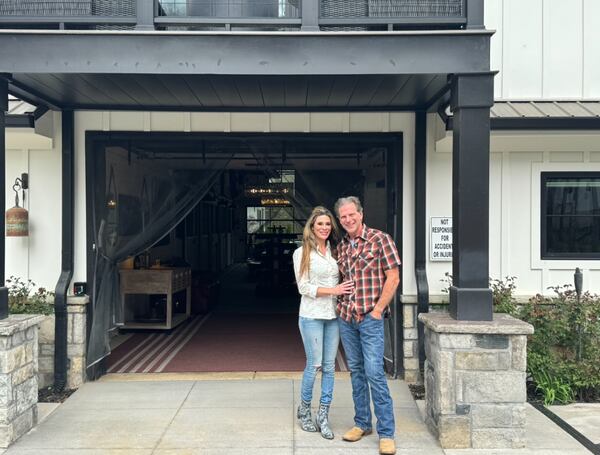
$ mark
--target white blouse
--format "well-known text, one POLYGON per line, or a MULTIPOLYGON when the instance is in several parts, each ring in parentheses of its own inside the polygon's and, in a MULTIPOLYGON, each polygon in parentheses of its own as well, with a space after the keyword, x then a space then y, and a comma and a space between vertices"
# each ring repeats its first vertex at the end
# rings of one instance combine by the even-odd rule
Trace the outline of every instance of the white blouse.
POLYGON ((293 261, 296 280, 301 299, 299 315, 303 317, 317 319, 334 319, 337 317, 336 312, 336 296, 326 296, 316 297, 318 287, 335 287, 339 282, 339 272, 337 262, 332 256, 330 246, 328 241, 325 255, 313 250, 310 255, 310 264, 309 273, 299 277, 303 246, 295 250, 293 256, 293 261))

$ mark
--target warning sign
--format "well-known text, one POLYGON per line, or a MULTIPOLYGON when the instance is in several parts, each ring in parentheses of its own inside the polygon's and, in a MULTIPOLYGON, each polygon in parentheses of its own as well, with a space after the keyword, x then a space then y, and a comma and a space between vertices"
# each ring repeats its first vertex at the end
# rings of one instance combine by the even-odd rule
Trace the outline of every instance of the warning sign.
POLYGON ((452 217, 431 217, 430 253, 430 261, 452 261, 452 217))

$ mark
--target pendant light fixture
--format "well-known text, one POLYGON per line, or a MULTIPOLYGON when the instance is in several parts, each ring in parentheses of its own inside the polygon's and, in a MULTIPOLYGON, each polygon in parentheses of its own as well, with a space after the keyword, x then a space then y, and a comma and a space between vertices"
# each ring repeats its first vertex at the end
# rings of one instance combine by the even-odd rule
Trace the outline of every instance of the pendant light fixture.
POLYGON ((15 206, 7 210, 5 215, 6 235, 8 237, 25 237, 29 235, 28 216, 28 211, 19 205, 19 190, 22 191, 22 195, 23 205, 25 205, 25 190, 28 189, 28 173, 23 173, 20 178, 16 178, 12 188, 15 193, 15 206))

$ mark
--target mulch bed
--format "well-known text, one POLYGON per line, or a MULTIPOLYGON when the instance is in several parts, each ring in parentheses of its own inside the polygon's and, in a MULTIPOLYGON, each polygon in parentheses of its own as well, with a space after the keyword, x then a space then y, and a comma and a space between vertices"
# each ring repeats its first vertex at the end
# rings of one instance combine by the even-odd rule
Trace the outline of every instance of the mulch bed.
POLYGON ((61 403, 65 401, 76 389, 67 389, 60 391, 55 390, 53 386, 49 386, 38 390, 38 402, 47 403, 61 403))

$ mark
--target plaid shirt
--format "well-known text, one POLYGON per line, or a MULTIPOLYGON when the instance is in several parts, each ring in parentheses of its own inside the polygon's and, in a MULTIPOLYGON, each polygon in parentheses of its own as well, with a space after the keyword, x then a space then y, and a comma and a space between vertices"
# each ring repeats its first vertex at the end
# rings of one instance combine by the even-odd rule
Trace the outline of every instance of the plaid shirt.
POLYGON ((357 321, 361 321, 366 313, 370 312, 376 304, 379 298, 386 278, 385 271, 399 266, 401 262, 394 242, 390 235, 378 230, 363 225, 362 233, 355 238, 355 247, 347 234, 337 247, 338 255, 338 264, 343 281, 352 280, 356 286, 354 294, 342 295, 338 297, 337 311, 342 319, 350 322, 353 318, 357 321))

